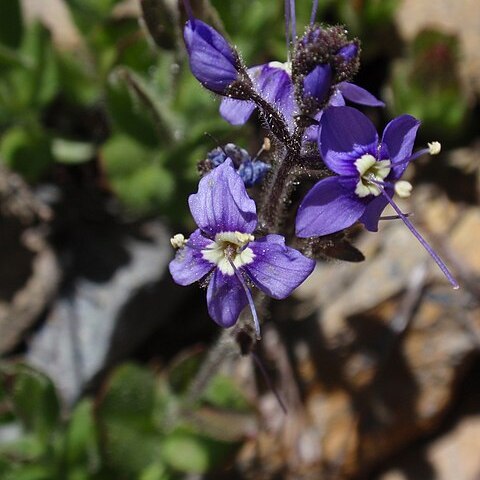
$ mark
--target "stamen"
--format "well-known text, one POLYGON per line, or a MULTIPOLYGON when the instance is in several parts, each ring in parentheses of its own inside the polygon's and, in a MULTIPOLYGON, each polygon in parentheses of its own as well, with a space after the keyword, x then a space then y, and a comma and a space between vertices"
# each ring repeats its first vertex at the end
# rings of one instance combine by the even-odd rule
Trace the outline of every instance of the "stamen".
POLYGON ((236 267, 231 259, 232 258, 227 257, 229 262, 232 267, 237 278, 241 284, 247 297, 247 298, 252 315, 255 329, 255 332, 257 340, 260 340, 261 338, 260 326, 254 302, 250 291, 243 278, 241 274, 236 267))
POLYGON ((314 0, 312 5, 312 9, 310 21, 310 25, 313 25, 315 22, 316 17, 317 13, 318 5, 318 0, 314 0))
POLYGON ((427 143, 429 150, 430 155, 438 155, 441 151, 441 145, 438 141, 434 141, 434 142, 427 143))
POLYGON ((440 153, 441 149, 441 144, 436 141, 427 144, 428 148, 421 149, 413 154, 405 160, 398 162, 393 162, 391 166, 397 166, 410 163, 410 162, 415 160, 421 156, 425 154, 436 155, 440 153))
POLYGON ((272 382, 263 364, 263 363, 255 352, 251 351, 250 353, 256 364, 263 376, 267 385, 273 393, 277 400, 281 408, 285 415, 288 413, 286 406, 272 382))
POLYGON ((193 21, 195 17, 194 17, 192 8, 190 3, 189 0, 183 0, 184 7, 186 11, 190 21, 193 21))
POLYGON ((271 147, 271 142, 269 138, 267 137, 265 137, 262 146, 256 154, 254 158, 253 157, 252 162, 256 161, 259 157, 264 151, 269 151, 271 147))
POLYGON ((180 233, 175 235, 170 239, 171 246, 176 249, 183 248, 187 242, 183 234, 180 233))
MULTIPOLYGON (((398 215, 386 215, 388 216, 383 216, 379 217, 379 220, 395 220, 400 219, 402 218, 398 215)), ((413 216, 413 213, 404 213, 402 214, 406 217, 413 216)))
POLYGON ((438 255, 426 241, 416 229, 407 217, 407 216, 402 213, 400 209, 386 191, 380 183, 379 187, 382 193, 399 216, 407 227, 435 261, 450 283, 454 289, 458 289, 459 285, 445 264, 438 255))
POLYGON ((413 188, 410 182, 402 180, 401 181, 397 181, 394 186, 395 193, 396 193, 402 198, 408 198, 411 194, 413 188))

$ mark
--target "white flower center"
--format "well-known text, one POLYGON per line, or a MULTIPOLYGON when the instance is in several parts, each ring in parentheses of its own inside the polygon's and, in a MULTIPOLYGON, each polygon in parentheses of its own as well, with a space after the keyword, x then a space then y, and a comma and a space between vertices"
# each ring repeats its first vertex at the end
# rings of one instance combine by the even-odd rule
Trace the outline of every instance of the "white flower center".
POLYGON ((362 198, 371 195, 377 196, 381 194, 381 189, 375 182, 381 183, 387 177, 391 170, 391 164, 390 160, 377 160, 372 154, 365 154, 354 162, 355 165, 360 175, 360 178, 356 186, 355 192, 358 197, 362 198))
POLYGON ((253 235, 239 232, 222 232, 215 235, 215 240, 202 250, 202 254, 203 258, 217 266, 224 275, 233 276, 235 273, 231 263, 238 269, 244 265, 252 263, 255 256, 251 248, 246 246, 249 242, 254 240, 253 235))

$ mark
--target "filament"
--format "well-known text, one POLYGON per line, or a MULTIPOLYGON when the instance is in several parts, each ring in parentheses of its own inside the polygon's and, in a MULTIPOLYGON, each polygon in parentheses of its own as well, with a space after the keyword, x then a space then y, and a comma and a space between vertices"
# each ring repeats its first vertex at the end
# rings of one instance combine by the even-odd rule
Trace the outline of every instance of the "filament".
POLYGON ((255 306, 250 290, 246 284, 241 274, 230 258, 228 260, 233 269, 236 276, 243 288, 247 298, 248 302, 252 314, 255 330, 257 340, 260 340, 261 338, 260 326, 255 306))

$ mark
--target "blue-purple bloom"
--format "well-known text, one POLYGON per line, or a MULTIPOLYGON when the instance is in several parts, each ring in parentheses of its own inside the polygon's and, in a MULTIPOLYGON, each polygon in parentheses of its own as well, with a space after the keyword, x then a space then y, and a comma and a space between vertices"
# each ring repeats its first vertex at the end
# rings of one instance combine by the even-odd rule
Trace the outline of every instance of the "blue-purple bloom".
POLYGON ((381 140, 378 136, 375 128, 368 118, 357 110, 350 107, 327 108, 322 117, 318 145, 324 162, 336 175, 321 180, 307 193, 298 210, 296 221, 296 235, 303 238, 331 234, 344 229, 359 221, 370 231, 377 231, 380 216, 385 207, 390 204, 412 233, 434 259, 454 288, 459 288, 457 283, 442 260, 423 238, 410 221, 401 211, 392 198, 395 192, 402 197, 409 197, 412 187, 409 182, 401 181, 400 178, 411 161, 426 153, 437 154, 440 150, 440 144, 433 142, 428 149, 423 149, 411 155, 420 121, 409 115, 402 115, 392 120, 385 128, 381 140))
POLYGON ((200 180, 198 192, 189 196, 190 210, 199 228, 186 241, 180 234, 174 237, 171 242, 179 249, 169 268, 175 282, 181 285, 188 285, 203 279, 208 282, 207 295, 208 311, 213 320, 222 327, 229 327, 234 325, 244 307, 249 304, 256 324, 257 335, 259 335, 258 323, 249 286, 253 284, 268 295, 277 299, 285 298, 308 277, 314 268, 315 262, 294 249, 286 246, 283 236, 272 234, 256 240, 253 236, 257 223, 255 202, 248 196, 243 181, 233 168, 232 159, 228 159, 200 180))
POLYGON ((190 67, 193 74, 202 85, 215 93, 224 94, 230 85, 238 79, 239 73, 238 69, 239 61, 237 53, 224 37, 217 32, 214 28, 199 20, 192 17, 186 24, 184 30, 184 38, 189 58, 190 67))
POLYGON ((385 129, 380 141, 375 128, 368 118, 356 109, 346 106, 326 109, 322 118, 318 145, 325 163, 336 175, 319 181, 308 193, 299 207, 296 223, 296 234, 300 237, 322 236, 339 231, 350 226, 358 220, 364 224, 368 230, 377 231, 380 214, 389 202, 382 193, 384 190, 391 195, 394 191, 394 185, 400 178, 408 164, 420 122, 410 115, 403 115, 392 120, 385 129))

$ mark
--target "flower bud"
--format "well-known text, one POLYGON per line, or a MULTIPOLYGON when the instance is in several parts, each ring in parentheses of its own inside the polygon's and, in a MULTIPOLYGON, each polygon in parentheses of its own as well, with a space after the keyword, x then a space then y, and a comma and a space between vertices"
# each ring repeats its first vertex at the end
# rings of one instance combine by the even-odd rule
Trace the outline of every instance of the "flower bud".
POLYGON ((184 30, 184 38, 189 58, 190 67, 193 74, 204 87, 218 94, 225 94, 229 86, 233 84, 239 77, 239 72, 242 68, 238 55, 234 48, 215 29, 201 21, 196 19, 192 19, 186 22, 184 30))
POLYGON ((349 44, 348 44, 343 47, 338 51, 338 55, 345 61, 348 62, 356 60, 357 57, 359 53, 359 48, 357 44, 353 42, 349 44))

